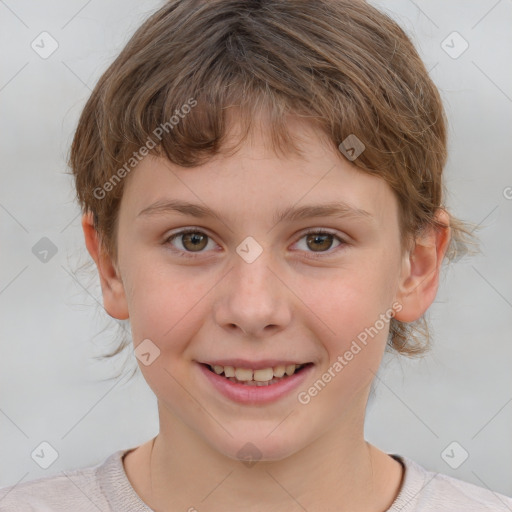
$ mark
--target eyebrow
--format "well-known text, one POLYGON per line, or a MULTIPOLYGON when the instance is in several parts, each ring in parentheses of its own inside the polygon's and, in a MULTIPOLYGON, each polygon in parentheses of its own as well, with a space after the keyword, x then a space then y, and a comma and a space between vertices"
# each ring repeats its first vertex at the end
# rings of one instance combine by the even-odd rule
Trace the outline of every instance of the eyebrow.
MULTIPOLYGON (((292 206, 283 209, 277 210, 273 218, 274 224, 284 221, 295 221, 318 217, 352 218, 365 220, 374 220, 374 216, 366 210, 354 207, 342 201, 336 201, 327 203, 306 205, 296 208, 292 206)), ((172 213, 179 213, 199 218, 206 218, 210 217, 215 219, 222 220, 219 214, 209 208, 210 207, 179 200, 163 200, 152 204, 141 211, 136 217, 162 215, 172 213)))

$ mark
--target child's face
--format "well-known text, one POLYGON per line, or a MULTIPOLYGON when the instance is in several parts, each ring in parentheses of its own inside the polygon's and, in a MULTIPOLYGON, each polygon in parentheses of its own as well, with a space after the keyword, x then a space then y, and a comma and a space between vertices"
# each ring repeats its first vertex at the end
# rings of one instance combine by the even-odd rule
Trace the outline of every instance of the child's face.
MULTIPOLYGON (((158 347, 160 354, 148 367, 139 362, 142 373, 158 399, 162 432, 185 428, 191 437, 230 457, 237 458, 246 442, 253 443, 265 459, 278 459, 292 454, 329 432, 333 439, 361 430, 368 393, 386 346, 390 312, 398 291, 405 260, 401 258, 397 200, 384 180, 360 172, 337 151, 327 147, 311 128, 296 121, 290 127, 303 139, 301 146, 307 158, 276 156, 258 133, 246 141, 239 152, 230 157, 219 157, 197 168, 182 168, 152 157, 145 158, 127 179, 120 210, 118 240, 119 267, 124 295, 109 299, 105 306, 129 314, 135 347, 148 338, 158 347), (239 357, 253 362, 268 359, 315 363, 302 383, 272 402, 253 404, 238 402, 217 391, 198 363, 239 357), (343 201, 370 214, 357 217, 309 217, 275 223, 274 215, 285 209, 343 201), (153 204, 172 200, 190 203, 216 211, 220 219, 171 213, 140 214, 153 204), (258 243, 263 252, 250 263, 236 251, 249 236, 249 256, 258 243), (200 232, 197 239, 177 236, 166 243, 171 235, 190 227, 200 232), (333 233, 335 237, 317 238, 304 234, 307 229, 333 233), (323 374, 328 374, 319 392, 308 391, 323 374), (374 328, 364 344, 357 337, 366 329, 374 328), (344 356, 356 340, 361 350, 353 347, 351 361, 344 356), (334 365, 340 355, 345 364, 334 365), (381 322, 387 312, 388 322, 381 322)), ((260 386, 249 390, 268 390, 260 386)))

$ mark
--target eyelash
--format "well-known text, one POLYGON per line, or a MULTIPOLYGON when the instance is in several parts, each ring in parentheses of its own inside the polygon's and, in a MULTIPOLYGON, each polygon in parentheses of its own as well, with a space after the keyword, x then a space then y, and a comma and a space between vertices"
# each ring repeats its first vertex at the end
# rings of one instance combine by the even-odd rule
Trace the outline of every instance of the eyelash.
MULTIPOLYGON (((315 259, 325 257, 324 255, 330 255, 340 249, 349 244, 347 242, 334 233, 328 230, 321 230, 313 228, 303 233, 299 239, 299 241, 306 236, 311 234, 326 235, 330 235, 337 239, 340 243, 339 247, 322 252, 316 254, 314 253, 306 258, 315 259)), ((206 233, 198 229, 192 228, 188 228, 181 231, 174 233, 165 240, 164 244, 170 244, 171 241, 184 235, 194 233, 199 233, 207 236, 211 240, 213 239, 206 233)), ((171 250, 181 257, 190 258, 196 258, 201 256, 202 252, 195 253, 188 251, 183 251, 172 247, 171 250)))

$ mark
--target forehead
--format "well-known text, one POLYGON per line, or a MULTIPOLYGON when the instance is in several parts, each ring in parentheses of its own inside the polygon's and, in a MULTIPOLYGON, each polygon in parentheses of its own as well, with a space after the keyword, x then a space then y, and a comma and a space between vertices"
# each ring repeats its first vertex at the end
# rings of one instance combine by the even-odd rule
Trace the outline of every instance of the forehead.
MULTIPOLYGON (((149 215, 172 210, 170 203, 198 217, 219 217, 234 219, 249 215, 269 215, 274 222, 284 219, 295 220, 315 214, 320 215, 319 207, 330 208, 333 214, 337 213, 379 222, 396 213, 397 206, 393 191, 383 179, 366 173, 347 160, 323 135, 306 123, 292 120, 289 128, 301 153, 277 154, 273 149, 262 125, 257 126, 233 154, 220 152, 203 165, 186 168, 173 164, 168 159, 146 156, 131 173, 124 184, 123 203, 132 220, 140 214, 149 215)), ((237 125, 233 125, 226 140, 228 146, 239 139, 237 125)))

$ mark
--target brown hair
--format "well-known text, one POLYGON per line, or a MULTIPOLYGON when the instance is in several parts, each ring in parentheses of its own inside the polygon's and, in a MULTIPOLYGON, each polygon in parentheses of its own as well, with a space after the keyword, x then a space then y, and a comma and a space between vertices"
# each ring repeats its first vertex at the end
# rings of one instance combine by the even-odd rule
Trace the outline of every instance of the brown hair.
MULTIPOLYGON (((100 79, 83 110, 71 148, 69 163, 75 179, 77 196, 83 212, 91 212, 104 250, 117 262, 116 228, 124 177, 136 163, 134 154, 146 153, 162 156, 183 167, 200 165, 221 151, 237 150, 225 147, 229 107, 236 106, 243 128, 240 144, 244 141, 255 119, 264 114, 274 151, 302 153, 287 130, 286 115, 305 117, 336 147, 350 135, 355 135, 366 148, 353 162, 361 171, 381 177, 388 183, 398 198, 403 251, 407 249, 422 228, 444 228, 433 219, 445 196, 442 175, 447 156, 447 139, 445 115, 440 95, 408 36, 390 17, 361 0, 171 0, 145 21, 100 79)), ((388 344, 392 349, 412 357, 428 350, 430 339, 425 317, 409 324, 391 320, 388 344)), ((451 216, 452 237, 446 257, 451 261, 467 253, 475 238, 469 225, 451 216)))

